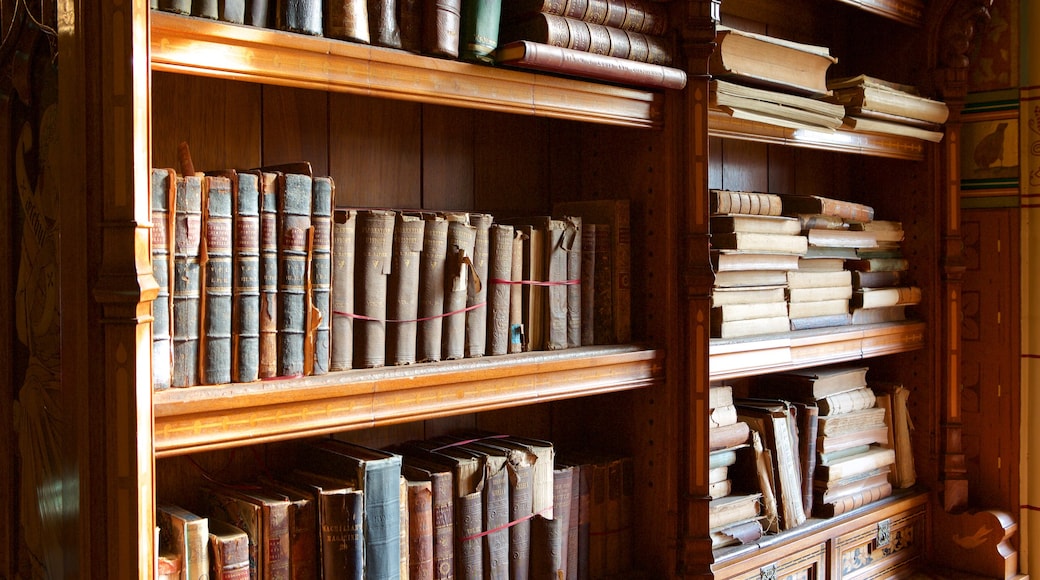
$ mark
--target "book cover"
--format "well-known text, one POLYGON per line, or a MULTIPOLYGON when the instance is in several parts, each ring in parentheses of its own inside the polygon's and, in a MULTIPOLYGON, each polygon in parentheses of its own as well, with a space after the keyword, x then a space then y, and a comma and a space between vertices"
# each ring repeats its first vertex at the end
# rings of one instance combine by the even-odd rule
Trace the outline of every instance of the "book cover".
POLYGON ((173 263, 170 258, 170 239, 169 232, 173 231, 171 220, 174 214, 170 212, 177 189, 177 176, 173 169, 151 169, 150 194, 152 227, 150 233, 150 241, 153 276, 158 287, 157 294, 152 304, 152 385, 155 390, 164 390, 171 387, 173 358, 171 327, 172 296, 170 290, 173 263))
POLYGON ((209 539, 209 521, 207 517, 192 512, 177 505, 165 503, 156 504, 156 524, 160 529, 160 550, 164 544, 174 553, 181 554, 183 577, 190 580, 205 580, 209 578, 210 565, 208 545, 209 539))
POLYGON ((756 252, 775 252, 802 255, 806 253, 808 246, 807 238, 801 235, 777 234, 750 232, 732 232, 728 233, 713 233, 711 237, 712 248, 738 250, 756 252))
POLYGON ((903 271, 862 271, 856 270, 851 272, 852 276, 852 285, 854 289, 872 288, 893 287, 903 285, 903 271))
POLYGON ((865 204, 816 195, 806 195, 786 194, 781 196, 783 215, 811 214, 821 214, 834 216, 850 221, 864 222, 871 221, 874 216, 874 208, 865 204))
POLYGON ((487 327, 489 318, 488 299, 489 294, 490 244, 490 229, 494 218, 490 214, 470 212, 469 217, 470 224, 475 230, 471 269, 472 280, 467 286, 465 329, 465 358, 484 356, 487 351, 487 327))
POLYGON ((418 322, 420 261, 424 238, 425 222, 421 216, 399 212, 396 217, 387 300, 387 338, 386 349, 387 363, 393 365, 406 365, 416 362, 416 342, 418 322))
POLYGON ((398 25, 400 32, 401 48, 411 53, 418 54, 422 53, 423 16, 424 0, 397 0, 398 15, 398 25))
MULTIPOLYGON (((325 8, 324 35, 330 38, 360 43, 369 44, 371 39, 369 22, 368 5, 367 0, 329 0, 325 8)), ((320 10, 321 4, 316 2, 320 10)))
POLYGON ((544 351, 547 343, 546 332, 548 292, 545 283, 548 278, 548 264, 546 260, 548 253, 546 249, 550 218, 546 216, 534 216, 525 218, 509 219, 504 222, 514 224, 514 229, 522 234, 522 271, 520 288, 521 298, 521 321, 524 346, 523 351, 544 351))
POLYGON ((876 397, 873 390, 867 387, 859 388, 828 396, 817 401, 821 415, 837 415, 874 407, 876 402, 876 397))
POLYGON ((787 272, 786 277, 788 292, 795 289, 818 288, 851 287, 851 272, 843 270, 837 271, 792 270, 787 272))
POLYGON ((890 496, 892 492, 892 485, 887 481, 828 502, 814 504, 813 513, 814 517, 830 518, 845 513, 886 497, 890 496))
POLYGON ((442 359, 442 342, 445 289, 447 246, 448 220, 443 216, 435 214, 424 214, 425 225, 424 230, 423 248, 420 259, 419 286, 419 297, 416 357, 418 362, 434 362, 442 359))
POLYGON ((497 223, 491 225, 489 231, 489 268, 486 293, 487 298, 486 351, 488 355, 501 355, 508 353, 509 343, 509 321, 511 286, 512 251, 514 232, 513 226, 497 223))
POLYGON ((357 210, 336 208, 333 214, 333 263, 331 297, 331 328, 330 371, 340 371, 352 368, 353 350, 355 248, 357 217, 357 210))
POLYGON ((443 360, 464 359, 466 344, 467 299, 471 285, 481 284, 480 280, 474 278, 474 249, 476 237, 476 228, 470 224, 469 215, 465 213, 447 213, 446 217, 448 222, 444 286, 444 318, 442 327, 441 356, 443 360))
POLYGON ((210 563, 209 578, 213 580, 249 580, 250 576, 249 551, 249 540, 247 534, 240 529, 226 522, 216 519, 211 519, 208 523, 209 530, 208 545, 210 563))
POLYGON ((250 382, 258 380, 260 367, 260 303, 261 281, 260 246, 260 191, 258 175, 250 172, 236 173, 236 187, 232 188, 234 213, 233 222, 234 230, 233 253, 232 308, 232 380, 236 382, 250 382))
MULTIPOLYGON (((323 3, 318 0, 275 0, 275 27, 280 30, 316 36, 326 35, 336 38, 340 38, 332 35, 336 32, 335 24, 340 20, 334 17, 338 15, 336 2, 330 2, 329 7, 330 12, 327 27, 323 28, 323 3)), ((352 0, 341 0, 349 4, 352 0)))
POLYGON ((269 171, 256 171, 260 192, 260 253, 261 275, 260 281, 259 358, 259 378, 272 378, 278 376, 278 338, 279 312, 278 291, 281 280, 279 264, 279 194, 277 173, 269 171))
POLYGON ((797 433, 799 462, 801 473, 803 509, 806 514, 811 514, 814 497, 813 479, 817 460, 817 439, 820 410, 817 404, 809 402, 805 403, 797 402, 791 404, 795 410, 797 433))
POLYGON ((391 48, 401 48, 401 33, 398 20, 398 10, 399 0, 367 0, 367 14, 369 29, 369 36, 371 44, 391 48))
POLYGON ((353 364, 355 368, 375 368, 384 366, 386 350, 387 290, 391 268, 393 240, 396 212, 389 210, 358 210, 355 244, 356 260, 354 289, 356 316, 354 323, 354 343, 353 364))
POLYGON ((895 461, 890 472, 889 480, 893 487, 901 489, 913 486, 916 482, 916 475, 911 438, 913 427, 907 407, 910 391, 904 385, 889 383, 871 384, 871 390, 879 393, 877 397, 878 406, 885 409, 885 422, 889 446, 895 450, 895 461))
POLYGON ((867 383, 866 377, 869 367, 853 364, 842 364, 822 367, 814 367, 781 372, 759 377, 754 382, 755 396, 783 398, 789 400, 811 402, 837 393, 865 387, 867 383))
POLYGON ((922 296, 921 288, 916 286, 900 286, 898 287, 876 288, 861 288, 854 291, 851 301, 851 306, 855 308, 871 308, 915 305, 920 303, 922 296))
POLYGON ((508 353, 524 352, 527 344, 527 333, 524 328, 523 282, 524 278, 524 241, 530 237, 522 228, 514 228, 512 263, 511 262, 510 279, 509 340, 508 353))
POLYGON ((886 424, 865 424, 858 428, 841 433, 821 435, 817 436, 817 452, 821 454, 826 453, 834 453, 857 446, 874 444, 889 445, 890 438, 886 424))
POLYGON ((714 273, 713 294, 720 289, 747 289, 751 287, 781 287, 781 295, 783 292, 782 287, 787 284, 789 270, 741 270, 739 271, 720 271, 714 273))
POLYGON ((321 575, 326 580, 363 580, 365 576, 365 535, 364 492, 354 486, 353 482, 297 469, 287 476, 289 480, 309 491, 317 507, 318 545, 321 575))
POLYGON ((430 577, 439 580, 447 580, 454 577, 454 547, 455 543, 454 520, 454 494, 453 473, 446 467, 422 458, 405 450, 401 450, 402 458, 402 473, 409 481, 430 482, 432 509, 433 561, 434 574, 430 577))
POLYGON ((416 579, 434 579, 434 544, 432 494, 432 485, 429 480, 407 481, 408 539, 408 577, 416 579))
POLYGON ((219 520, 227 523, 241 530, 248 536, 248 547, 249 577, 254 580, 267 577, 265 566, 267 560, 264 556, 266 541, 262 512, 259 505, 245 500, 233 494, 227 494, 216 488, 207 488, 205 495, 208 507, 207 517, 211 520, 219 520))
POLYGON ((802 227, 800 222, 797 218, 785 216, 735 214, 715 214, 710 217, 710 228, 713 234, 744 232, 749 233, 757 233, 791 235, 798 235, 802 233, 802 227))
POLYGON ((734 523, 758 517, 761 511, 761 493, 751 493, 749 494, 734 494, 710 500, 708 509, 709 527, 713 529, 722 529, 734 523))
POLYGON ((423 5, 422 24, 423 28, 422 41, 422 52, 429 55, 452 59, 459 57, 459 50, 461 19, 461 0, 424 0, 423 5))
POLYGON ((738 421, 728 425, 716 427, 709 427, 709 450, 715 450, 725 449, 747 442, 750 430, 749 425, 743 421, 738 421))
POLYGON ((199 354, 201 282, 200 254, 202 235, 202 179, 194 174, 177 178, 174 215, 175 219, 173 251, 174 273, 172 284, 172 327, 173 361, 171 385, 175 387, 186 387, 199 384, 199 354))
POLYGON ((875 406, 871 408, 835 415, 821 415, 819 429, 821 434, 828 436, 844 434, 853 431, 857 431, 869 427, 885 426, 884 420, 886 413, 884 408, 875 406))
POLYGON ((832 90, 831 101, 843 105, 848 109, 857 112, 863 111, 890 114, 940 125, 946 122, 949 114, 948 107, 944 102, 924 97, 918 93, 899 88, 878 79, 861 75, 856 78, 829 79, 828 84, 832 90))
POLYGON ((829 94, 826 81, 827 70, 838 60, 829 54, 829 48, 792 42, 779 38, 722 27, 717 27, 715 42, 718 46, 709 59, 709 72, 713 77, 731 78, 768 88, 773 88, 807 96, 821 96, 829 94))
POLYGON ((741 320, 751 320, 775 317, 782 317, 788 315, 788 304, 782 301, 777 302, 766 302, 755 304, 738 304, 715 307, 711 309, 712 320, 718 320, 722 323, 741 320))
POLYGON ((801 464, 799 457, 796 420, 789 403, 778 401, 739 399, 735 403, 738 409, 738 417, 761 435, 764 448, 769 450, 773 459, 773 479, 776 483, 776 496, 780 519, 779 525, 781 530, 787 530, 799 525, 805 521, 806 515, 803 505, 801 474, 801 464))
POLYGON ((802 318, 810 316, 836 315, 849 313, 849 300, 843 299, 836 300, 823 300, 803 302, 788 302, 788 314, 790 318, 802 318))
POLYGON ((266 494, 283 499, 288 502, 289 514, 289 566, 291 578, 320 578, 319 564, 320 560, 319 535, 318 504, 312 489, 294 482, 262 476, 259 481, 266 494))
MULTIPOLYGON (((772 286, 752 287, 723 287, 717 286, 712 289, 711 302, 712 307, 724 306, 734 304, 754 304, 760 302, 775 302, 784 300, 784 288, 781 284, 772 286)), ((781 271, 783 278, 786 281, 786 272, 781 271)))
MULTIPOLYGON (((580 272, 581 280, 580 290, 581 294, 581 311, 580 315, 581 345, 586 346, 595 344, 595 307, 596 285, 595 274, 596 270, 597 250, 596 244, 597 230, 596 224, 582 222, 581 227, 581 268, 580 272)), ((606 248, 601 248, 599 252, 605 252, 606 248)))
POLYGON ((498 47, 501 16, 502 0, 468 0, 462 3, 461 9, 459 53, 460 60, 490 64, 494 63, 493 51, 498 47))
POLYGON ((505 466, 508 471, 509 526, 508 530, 509 578, 527 578, 529 573, 529 562, 531 555, 531 524, 530 519, 533 513, 534 469, 537 457, 527 449, 508 445, 500 445, 497 437, 483 437, 468 446, 478 450, 486 450, 490 453, 502 454, 506 461, 505 466))
POLYGON ((310 318, 307 328, 311 354, 307 359, 312 363, 309 374, 322 375, 329 372, 331 363, 331 320, 332 262, 332 210, 335 197, 335 184, 332 178, 327 176, 318 176, 313 178, 312 189, 312 211, 311 218, 313 233, 311 260, 311 297, 310 318))
POLYGON ((582 263, 582 224, 580 216, 565 216, 562 220, 566 226, 561 241, 561 247, 566 253, 566 344, 567 348, 573 348, 581 346, 582 294, 581 279, 582 263))
POLYGON ((798 269, 800 257, 795 254, 787 254, 762 252, 758 253, 745 251, 726 250, 712 249, 709 254, 713 270, 717 272, 726 272, 756 270, 773 271, 798 269))
MULTIPOLYGON (((804 287, 789 288, 787 291, 787 298, 789 302, 794 303, 813 302, 837 300, 843 300, 847 302, 851 298, 853 291, 853 286, 846 284, 832 286, 804 287)), ((817 315, 825 313, 818 312, 817 315)))
POLYGON ((565 537, 567 532, 563 521, 559 519, 549 519, 539 514, 534 516, 531 523, 531 540, 532 546, 530 564, 530 572, 534 578, 560 578, 566 575, 566 567, 564 557, 566 550, 566 542, 565 537))
POLYGON ((495 63, 523 68, 642 87, 673 89, 680 90, 685 87, 687 80, 686 72, 681 69, 592 52, 526 40, 517 40, 500 45, 494 53, 495 63))
POLYGON ((306 323, 309 306, 308 286, 309 264, 313 234, 311 219, 312 207, 312 176, 300 173, 283 173, 278 178, 279 200, 279 275, 278 296, 279 304, 278 327, 278 375, 285 377, 303 376, 305 368, 306 323))
POLYGON ((258 544, 257 554, 262 563, 263 578, 290 580, 292 570, 290 534, 291 530, 290 501, 283 496, 271 494, 262 489, 246 488, 248 489, 227 489, 216 492, 228 498, 234 496, 236 500, 250 503, 258 507, 261 544, 258 544))
POLYGON ((782 212, 781 197, 777 194, 729 190, 711 189, 709 193, 709 209, 712 214, 731 214, 780 216, 782 212))
POLYGON ((871 445, 867 451, 827 462, 820 462, 815 473, 816 480, 829 483, 836 480, 845 478, 881 467, 893 464, 895 460, 895 454, 893 449, 877 445, 871 445))
POLYGON ((725 321, 716 316, 711 319, 710 329, 711 337, 716 338, 728 339, 786 332, 790 330, 790 320, 786 313, 784 315, 744 320, 737 320, 725 321))

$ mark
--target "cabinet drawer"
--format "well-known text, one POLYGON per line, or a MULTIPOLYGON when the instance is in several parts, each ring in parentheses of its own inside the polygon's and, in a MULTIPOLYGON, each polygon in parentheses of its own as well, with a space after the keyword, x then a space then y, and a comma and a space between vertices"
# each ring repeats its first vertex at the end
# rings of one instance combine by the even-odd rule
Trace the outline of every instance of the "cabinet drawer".
POLYGON ((921 505, 888 518, 878 520, 836 538, 834 542, 836 577, 845 580, 857 580, 869 578, 894 578, 906 575, 916 567, 925 550, 926 538, 926 507, 921 505))
POLYGON ((716 575, 717 579, 723 577, 742 580, 818 580, 826 577, 826 544, 820 544, 788 555, 766 565, 742 570, 729 575, 716 575))

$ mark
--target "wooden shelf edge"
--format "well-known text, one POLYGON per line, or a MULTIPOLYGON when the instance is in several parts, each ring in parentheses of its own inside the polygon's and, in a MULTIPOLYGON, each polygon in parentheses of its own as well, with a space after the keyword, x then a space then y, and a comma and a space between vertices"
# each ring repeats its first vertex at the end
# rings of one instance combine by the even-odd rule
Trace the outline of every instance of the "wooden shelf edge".
POLYGON ((150 57, 152 70, 292 87, 339 92, 468 108, 633 127, 656 128, 663 124, 663 94, 658 92, 504 69, 412 54, 404 51, 249 26, 239 25, 151 10, 150 57))
POLYGON ((562 351, 527 353, 375 369, 343 371, 322 376, 285 380, 172 389, 153 393, 155 456, 160 457, 378 426, 646 387, 663 380, 663 351, 630 345, 574 348, 562 351))
POLYGON ((907 321, 908 322, 850 326, 801 331, 736 340, 711 339, 709 346, 709 379, 715 381, 865 359, 924 348, 925 326, 923 322, 907 321))
POLYGON ((794 129, 752 121, 735 119, 720 111, 709 110, 709 135, 713 137, 747 140, 789 146, 818 149, 880 157, 918 161, 924 160, 924 142, 919 139, 895 135, 886 135, 839 130, 832 132, 822 129, 818 131, 803 129, 794 129))
POLYGON ((925 14, 925 4, 920 0, 838 0, 842 2, 895 21, 917 27, 922 27, 925 14))

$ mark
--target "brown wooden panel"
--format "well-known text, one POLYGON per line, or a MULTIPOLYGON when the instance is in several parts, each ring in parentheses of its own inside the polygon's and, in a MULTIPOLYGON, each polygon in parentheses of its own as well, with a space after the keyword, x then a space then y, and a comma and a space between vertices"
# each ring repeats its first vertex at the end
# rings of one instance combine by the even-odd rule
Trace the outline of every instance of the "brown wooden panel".
POLYGON ((440 106, 427 105, 422 108, 422 208, 434 210, 483 210, 487 208, 474 207, 474 125, 485 116, 470 110, 440 106))
POLYGON ((367 207, 418 208, 421 204, 421 106, 414 103, 380 100, 359 96, 335 94, 330 96, 330 107, 328 123, 330 139, 328 151, 331 174, 337 183, 337 204, 367 207))
POLYGON ((767 191, 769 185, 767 164, 766 163, 768 146, 760 143, 736 140, 725 140, 722 146, 721 158, 723 166, 718 169, 722 177, 722 189, 742 191, 767 191))
POLYGON ((152 106, 152 165, 156 167, 173 167, 180 170, 177 154, 180 142, 188 142, 196 170, 203 171, 214 169, 256 167, 260 162, 260 86, 252 84, 191 76, 155 73, 153 77, 152 106))
POLYGON ((310 162, 315 175, 329 175, 327 132, 323 128, 328 126, 328 95, 317 91, 269 86, 263 86, 263 102, 262 165, 272 165, 305 161, 310 162))
POLYGON ((548 150, 543 146, 548 137, 548 121, 544 119, 521 117, 495 113, 480 116, 475 125, 474 154, 475 185, 474 190, 476 206, 493 214, 512 215, 525 215, 550 211, 548 150))

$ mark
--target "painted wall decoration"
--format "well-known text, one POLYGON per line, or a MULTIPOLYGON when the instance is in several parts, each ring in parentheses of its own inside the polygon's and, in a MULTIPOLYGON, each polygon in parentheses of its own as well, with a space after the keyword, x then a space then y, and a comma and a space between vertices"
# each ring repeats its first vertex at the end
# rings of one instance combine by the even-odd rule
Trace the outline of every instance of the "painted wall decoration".
POLYGON ((965 115, 962 130, 961 165, 961 179, 962 189, 969 190, 1006 188, 1017 184, 1019 176, 1019 122, 1016 108, 975 115, 965 115))

